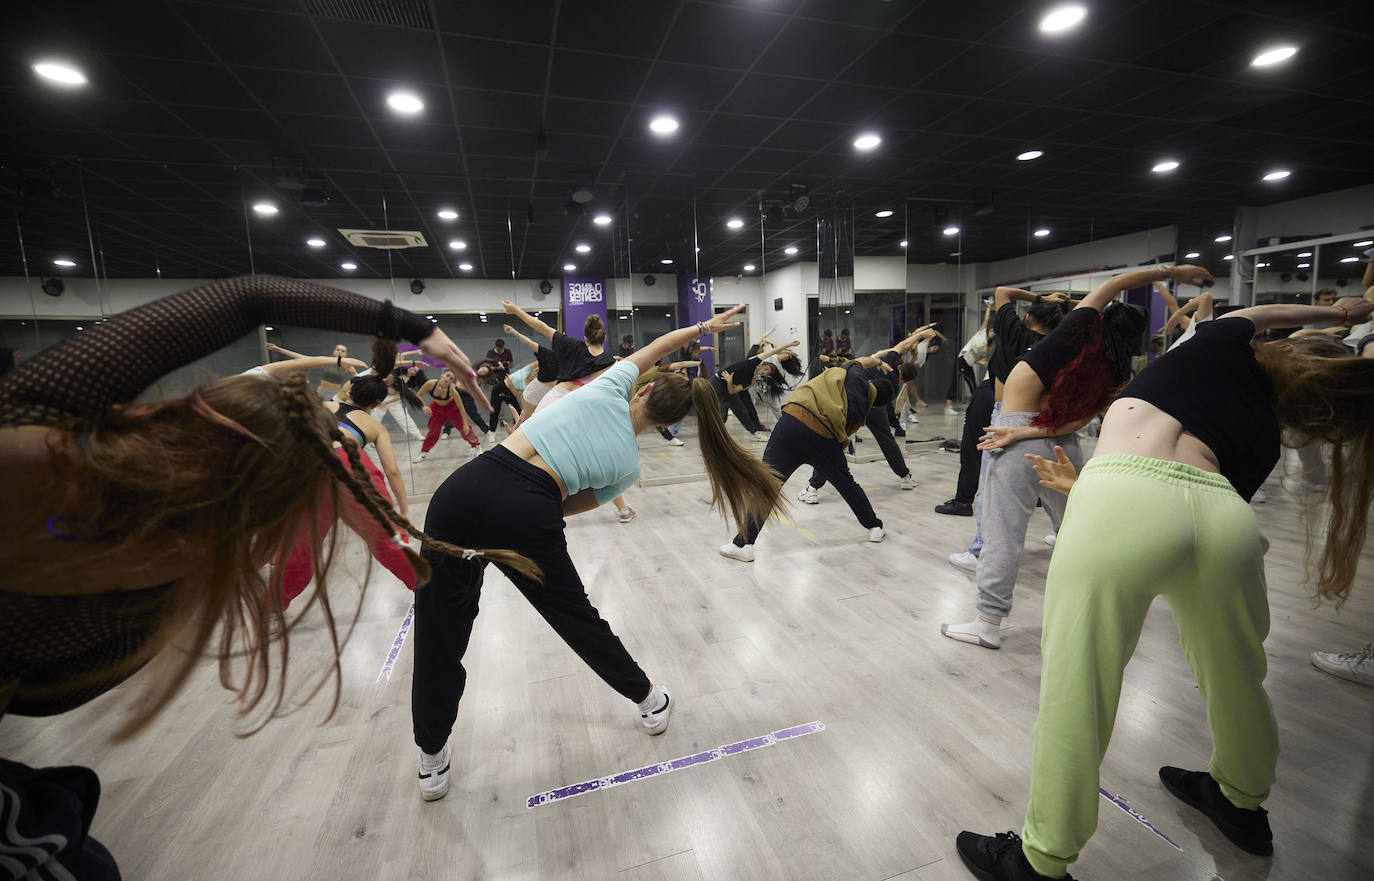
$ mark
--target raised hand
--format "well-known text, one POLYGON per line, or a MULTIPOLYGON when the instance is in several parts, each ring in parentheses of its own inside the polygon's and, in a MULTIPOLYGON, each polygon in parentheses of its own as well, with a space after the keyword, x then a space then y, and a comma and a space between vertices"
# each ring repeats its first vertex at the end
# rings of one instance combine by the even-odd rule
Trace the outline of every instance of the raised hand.
POLYGON ((437 328, 418 345, 423 353, 431 358, 452 368, 462 389, 472 395, 479 406, 487 412, 492 412, 492 406, 480 387, 470 361, 458 346, 441 330, 437 328))
POLYGON ((504 311, 509 314, 516 314, 519 308, 511 301, 503 298, 502 303, 504 311))
POLYGON ((1188 264, 1181 264, 1173 267, 1169 270, 1169 277, 1173 280, 1183 284, 1187 284, 1200 287, 1206 282, 1215 283, 1215 279, 1209 271, 1202 267, 1188 264))
POLYGON ((744 309, 744 304, 740 304, 723 313, 716 315, 701 323, 708 334, 719 333, 739 326, 740 322, 732 322, 728 320, 744 309))
POLYGON ((506 334, 511 335, 515 335, 516 331, 511 325, 507 324, 503 324, 503 330, 506 334))
POLYGON ((1374 311, 1374 301, 1361 297, 1348 297, 1338 299, 1333 308, 1342 308, 1347 314, 1344 320, 1354 324, 1362 323, 1369 319, 1370 314, 1374 311))
POLYGON ((1040 480, 1040 485, 1063 493, 1068 494, 1076 480, 1076 470, 1061 446, 1055 445, 1054 450, 1057 462, 1052 462, 1036 454, 1025 454, 1025 458, 1031 462, 1040 480))

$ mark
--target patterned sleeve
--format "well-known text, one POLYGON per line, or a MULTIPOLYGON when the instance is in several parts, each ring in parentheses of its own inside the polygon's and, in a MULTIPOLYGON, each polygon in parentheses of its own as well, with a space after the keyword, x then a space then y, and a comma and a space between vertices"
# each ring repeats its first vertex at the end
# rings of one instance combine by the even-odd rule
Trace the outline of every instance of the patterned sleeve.
POLYGON ((93 419, 111 405, 131 401, 162 376, 222 348, 262 324, 271 323, 405 339, 415 344, 433 332, 433 325, 417 315, 370 298, 326 286, 260 274, 217 281, 124 312, 30 358, 0 381, 0 426, 50 425, 64 418, 93 419))

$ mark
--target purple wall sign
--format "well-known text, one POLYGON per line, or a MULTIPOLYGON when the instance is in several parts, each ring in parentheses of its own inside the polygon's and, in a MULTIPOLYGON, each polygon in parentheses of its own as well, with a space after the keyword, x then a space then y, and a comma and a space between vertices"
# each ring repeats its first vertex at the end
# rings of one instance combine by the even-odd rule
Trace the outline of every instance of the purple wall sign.
POLYGON ((563 330, 567 335, 578 339, 582 338, 585 320, 590 315, 595 314, 600 316, 604 323, 607 323, 606 280, 602 277, 563 277, 561 285, 563 317, 563 330))
MULTIPOLYGON (((703 278, 684 273, 676 275, 677 287, 678 323, 681 328, 713 318, 711 295, 711 286, 709 277, 703 278)), ((703 375, 708 376, 714 372, 714 351, 702 351, 703 375)), ((703 345, 718 345, 703 337, 701 341, 703 345)))

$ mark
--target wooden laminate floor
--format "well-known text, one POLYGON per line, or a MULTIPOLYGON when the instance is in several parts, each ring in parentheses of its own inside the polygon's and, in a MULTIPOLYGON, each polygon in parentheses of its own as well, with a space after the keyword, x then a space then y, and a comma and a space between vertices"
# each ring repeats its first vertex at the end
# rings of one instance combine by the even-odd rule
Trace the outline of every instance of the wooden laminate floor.
MULTIPOLYGON (((1030 744, 1040 680, 1039 634, 1045 572, 1050 556, 1043 514, 1032 519, 1012 616, 996 653, 943 639, 938 624, 968 619, 973 603, 973 578, 944 560, 971 539, 972 519, 935 515, 930 508, 952 495, 957 455, 913 452, 908 460, 921 486, 904 493, 883 461, 853 466, 891 535, 874 546, 832 489, 817 507, 798 505, 764 530, 752 566, 721 558, 715 550, 731 532, 707 506, 708 485, 693 481, 630 491, 639 518, 621 526, 609 507, 569 521, 568 540, 591 597, 653 679, 670 687, 677 706, 669 732, 655 739, 639 732, 637 712, 578 661, 503 577, 489 569, 480 618, 466 661, 470 681, 454 733, 452 792, 434 804, 418 798, 409 713, 410 645, 402 649, 389 682, 378 677, 411 598, 386 572, 376 568, 343 657, 343 699, 334 718, 322 724, 328 694, 249 739, 236 738, 234 713, 209 664, 153 728, 127 744, 108 740, 140 678, 63 717, 0 721, 0 755, 35 765, 82 763, 99 771, 105 788, 94 830, 132 879, 686 879, 844 879, 922 881, 969 878, 952 845, 958 830, 1019 830, 1027 796, 1030 744), (531 794, 668 760, 815 720, 825 731, 696 767, 528 809, 531 794)), ((1243 854, 1160 787, 1155 772, 1162 763, 1204 768, 1210 749, 1203 708, 1165 604, 1155 603, 1131 666, 1102 783, 1181 847, 1181 851, 1103 799, 1098 832, 1072 870, 1079 879, 1351 879, 1374 878, 1374 853, 1363 835, 1374 821, 1374 690, 1327 676, 1307 661, 1312 650, 1352 650, 1374 636, 1374 547, 1366 551, 1356 592, 1343 609, 1313 608, 1301 579, 1302 543, 1297 504, 1272 480, 1258 514, 1272 545, 1268 558, 1273 623, 1269 683, 1284 744, 1277 784, 1269 801, 1277 854, 1268 860, 1243 854)), ((294 675, 323 671, 330 656, 316 617, 299 627, 291 655, 294 675)), ((957 420, 929 411, 916 434, 957 436, 957 420)), ((467 460, 458 456, 424 463, 433 480, 467 460)), ((352 542, 347 560, 361 569, 361 550, 352 542)))

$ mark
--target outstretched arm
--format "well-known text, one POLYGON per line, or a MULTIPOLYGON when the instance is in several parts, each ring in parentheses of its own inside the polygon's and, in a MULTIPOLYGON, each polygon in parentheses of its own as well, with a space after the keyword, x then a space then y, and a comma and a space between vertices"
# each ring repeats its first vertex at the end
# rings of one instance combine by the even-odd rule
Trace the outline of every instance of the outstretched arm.
POLYGON ((1154 267, 1131 271, 1114 276, 1101 284, 1079 302, 1075 308, 1092 308, 1101 311, 1122 292, 1134 288, 1154 282, 1160 282, 1171 279, 1181 283, 1200 286, 1204 280, 1214 281, 1210 272, 1200 267, 1187 264, 1181 264, 1171 267, 1154 267))
POLYGON ((1195 311, 1200 311, 1203 304, 1203 298, 1205 298, 1208 306, 1207 313, 1210 314, 1211 292, 1205 292, 1199 296, 1194 298, 1187 303, 1173 311, 1164 327, 1162 332, 1167 333, 1176 326, 1182 326, 1186 331, 1186 326, 1190 319, 1186 316, 1195 311))
POLYGON ((1074 434, 1090 423, 1096 414, 1076 422, 1066 424, 1052 430, 1045 427, 1027 425, 1018 427, 1002 426, 992 426, 986 427, 977 448, 981 450, 992 450, 1001 448, 1021 440, 1074 434))
POLYGON ((506 323, 503 327, 504 332, 515 337, 537 353, 539 346, 538 342, 523 334, 510 325, 506 323))
POLYGON ((778 355, 790 350, 791 348, 799 345, 799 340, 793 340, 783 345, 760 351, 750 357, 756 358, 761 362, 766 359, 773 356, 778 355))
POLYGON ((366 363, 356 358, 328 356, 298 356, 293 359, 283 361, 271 362, 260 367, 270 374, 284 373, 296 370, 331 367, 337 365, 362 369, 367 367, 366 363))
POLYGON ((530 315, 524 310, 509 300, 502 301, 505 312, 516 316, 537 333, 551 340, 555 332, 553 328, 541 320, 530 315))
POLYGON ((1356 324, 1367 320, 1374 308, 1374 299, 1349 297, 1338 300, 1334 306, 1310 306, 1277 304, 1249 307, 1228 313, 1217 320, 1223 321, 1235 318, 1247 318, 1253 323, 1257 334, 1275 327, 1292 327, 1305 324, 1323 322, 1349 324, 1356 324))
POLYGON ((721 332, 738 326, 738 322, 733 322, 729 320, 745 307, 741 304, 723 313, 714 316, 703 322, 672 331, 657 338, 631 355, 627 360, 633 362, 642 374, 660 360, 702 335, 721 332))
POLYGON ((268 351, 283 355, 291 359, 301 359, 311 357, 293 351, 287 350, 273 343, 269 342, 265 345, 268 351))
POLYGON ((874 353, 873 358, 879 359, 892 352, 896 352, 900 355, 904 355, 913 346, 923 341, 933 338, 940 334, 934 328, 934 322, 918 328, 906 338, 900 341, 896 345, 874 353))

